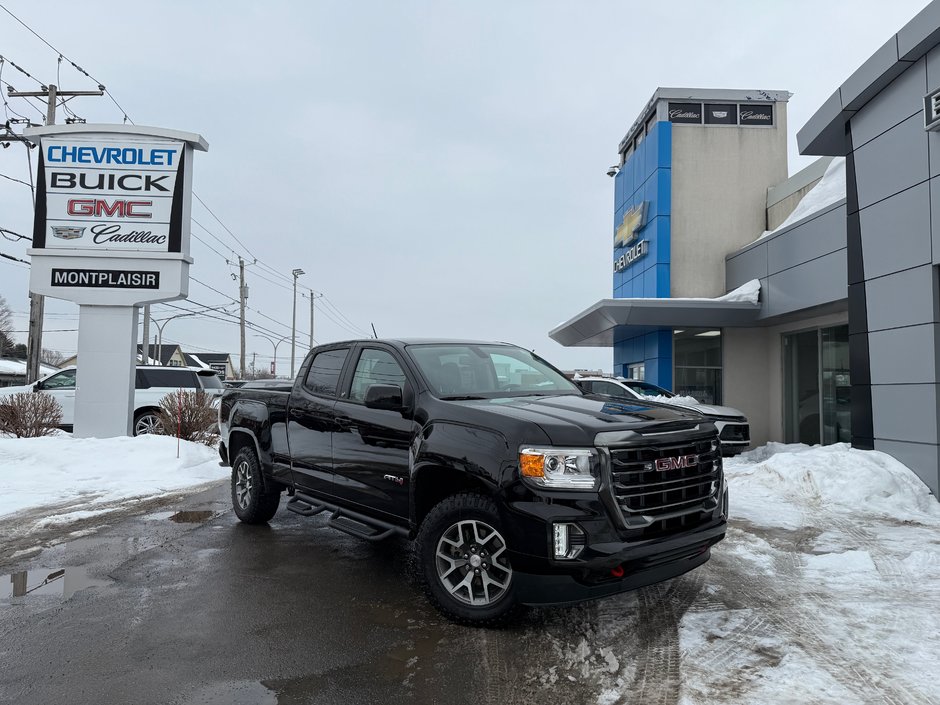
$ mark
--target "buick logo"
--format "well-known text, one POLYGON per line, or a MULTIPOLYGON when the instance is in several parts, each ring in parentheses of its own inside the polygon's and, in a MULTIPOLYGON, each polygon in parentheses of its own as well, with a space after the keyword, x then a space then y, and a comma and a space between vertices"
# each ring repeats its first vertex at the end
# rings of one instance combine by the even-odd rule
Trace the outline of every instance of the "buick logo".
POLYGON ((53 236, 60 239, 71 240, 81 238, 85 229, 84 227, 66 226, 52 226, 53 236))
POLYGON ((693 467, 698 464, 698 455, 694 454, 656 459, 655 464, 656 471, 663 472, 678 469, 693 467))

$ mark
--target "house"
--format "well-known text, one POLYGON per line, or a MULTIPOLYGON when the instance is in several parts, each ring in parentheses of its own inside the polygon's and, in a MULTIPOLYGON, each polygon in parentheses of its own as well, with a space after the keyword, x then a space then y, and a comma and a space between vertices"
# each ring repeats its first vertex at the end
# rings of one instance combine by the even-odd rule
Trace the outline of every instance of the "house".
MULTIPOLYGON (((186 366, 191 364, 186 359, 178 344, 164 344, 160 350, 158 356, 158 350, 156 346, 150 344, 149 351, 149 364, 154 365, 158 365, 180 367, 186 366)), ((77 365, 77 355, 73 355, 62 362, 62 367, 73 365, 77 365)), ((142 346, 138 344, 137 353, 138 351, 137 360, 138 364, 145 364, 142 355, 142 346)), ((193 365, 199 367, 203 365, 193 365)))
POLYGON ((192 366, 207 367, 215 370, 221 379, 235 379, 236 376, 230 353, 215 353, 202 352, 198 353, 183 353, 192 366))
MULTIPOLYGON (((0 357, 0 387, 19 386, 27 384, 27 365, 25 360, 12 358, 0 357)), ((40 377, 44 377, 55 372, 58 368, 43 364, 40 364, 40 377)))

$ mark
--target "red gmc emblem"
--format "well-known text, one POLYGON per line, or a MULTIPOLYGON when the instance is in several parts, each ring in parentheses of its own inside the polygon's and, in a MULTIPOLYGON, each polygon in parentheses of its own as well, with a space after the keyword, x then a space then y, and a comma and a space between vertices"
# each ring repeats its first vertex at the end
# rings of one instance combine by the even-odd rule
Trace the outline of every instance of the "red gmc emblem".
POLYGON ((698 464, 698 455, 693 454, 681 456, 656 459, 655 464, 656 471, 663 472, 676 469, 693 467, 698 464))

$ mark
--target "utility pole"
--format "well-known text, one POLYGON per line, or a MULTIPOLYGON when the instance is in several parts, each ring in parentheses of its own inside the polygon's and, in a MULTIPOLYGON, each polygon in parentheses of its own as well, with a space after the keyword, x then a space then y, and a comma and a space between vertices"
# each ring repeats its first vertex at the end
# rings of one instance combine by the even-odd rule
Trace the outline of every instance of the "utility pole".
POLYGON ((248 289, 245 283, 245 264, 243 258, 239 255, 239 262, 240 284, 239 290, 240 308, 240 378, 245 380, 246 372, 246 363, 245 359, 246 351, 245 328, 245 313, 246 303, 248 296, 248 289))
MULTIPOLYGON (((32 382, 39 378, 44 310, 44 297, 30 293, 30 315, 27 348, 27 382, 32 382)), ((54 125, 57 99, 63 97, 69 98, 79 96, 103 96, 103 90, 91 91, 59 91, 56 85, 50 84, 41 91, 16 91, 8 85, 8 97, 39 97, 47 99, 46 125, 54 125)))
POLYGON ((310 300, 310 321, 309 344, 311 349, 313 348, 315 343, 314 336, 314 309, 315 299, 323 296, 323 294, 317 294, 311 289, 309 290, 310 300))
POLYGON ((149 338, 150 322, 150 304, 144 306, 143 332, 142 337, 143 342, 142 347, 142 364, 146 366, 150 364, 149 338))
POLYGON ((291 368, 290 375, 293 379, 295 375, 295 358, 296 336, 296 300, 297 280, 299 276, 305 274, 301 268, 292 270, 293 280, 293 306, 292 323, 291 346, 291 368))

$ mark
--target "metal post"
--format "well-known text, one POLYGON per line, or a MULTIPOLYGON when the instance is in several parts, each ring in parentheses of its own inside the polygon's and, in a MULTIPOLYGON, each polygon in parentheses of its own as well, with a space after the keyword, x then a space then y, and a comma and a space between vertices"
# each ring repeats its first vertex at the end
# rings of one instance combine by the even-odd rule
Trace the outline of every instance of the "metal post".
POLYGON ((245 284, 244 268, 245 266, 243 258, 239 255, 240 285, 239 291, 240 307, 240 378, 245 380, 246 374, 246 363, 245 358, 246 352, 245 329, 245 312, 247 296, 247 288, 245 284))
POLYGON ((310 320, 309 343, 309 347, 311 350, 314 346, 314 307, 315 297, 312 289, 309 291, 310 295, 310 320))

